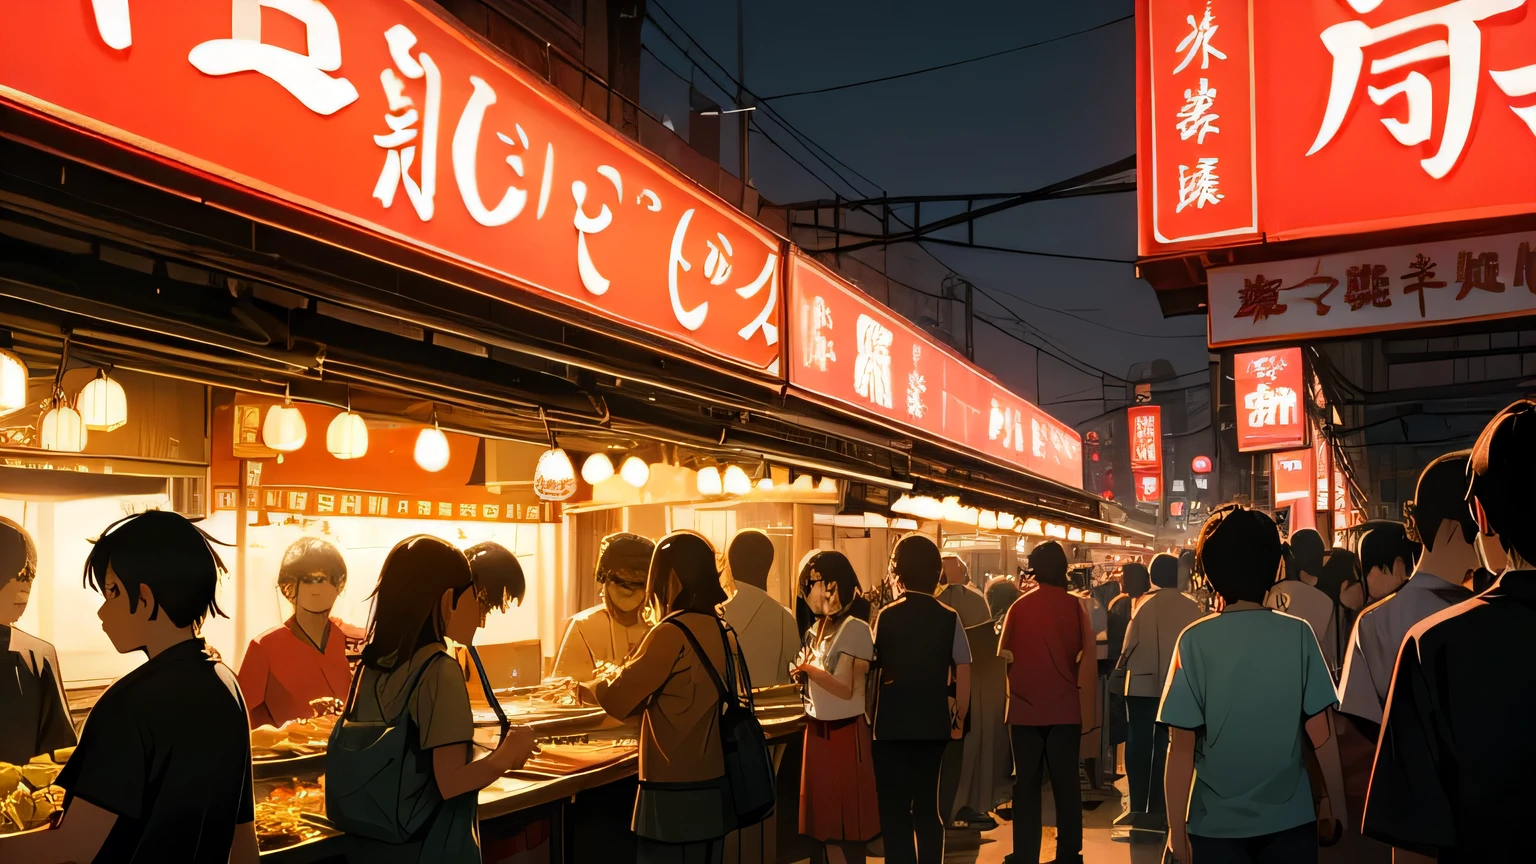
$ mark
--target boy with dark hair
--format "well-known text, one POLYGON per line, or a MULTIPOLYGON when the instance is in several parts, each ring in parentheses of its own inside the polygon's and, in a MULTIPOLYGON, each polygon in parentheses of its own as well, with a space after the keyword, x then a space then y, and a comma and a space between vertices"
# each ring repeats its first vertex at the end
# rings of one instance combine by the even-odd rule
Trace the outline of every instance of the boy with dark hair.
MULTIPOLYGON (((1536 740, 1518 728, 1536 709, 1536 668, 1528 661, 1530 633, 1536 630, 1536 400, 1525 398, 1507 407, 1486 426, 1467 460, 1468 502, 1483 543, 1501 547, 1509 566, 1487 592, 1429 616, 1410 629, 1399 654, 1389 693, 1364 816, 1364 833, 1401 850, 1436 857, 1442 864, 1529 860, 1529 841, 1524 821, 1536 799, 1525 773, 1511 768, 1536 763, 1536 740)), ((1435 547, 1448 537, 1464 538, 1455 510, 1421 509, 1415 504, 1414 523, 1427 545, 1433 512, 1441 515, 1435 547)))
POLYGON ((30 537, 21 526, 0 516, 0 762, 22 764, 39 755, 76 744, 76 738, 68 710, 56 651, 52 645, 14 627, 26 609, 37 570, 36 550, 30 537))
POLYGON ((319 537, 303 537, 288 546, 280 565, 277 583, 280 593, 293 605, 293 613, 285 622, 250 641, 238 673, 252 728, 280 725, 295 719, 309 719, 323 712, 321 700, 331 700, 330 705, 346 701, 352 673, 347 658, 347 640, 360 643, 365 634, 329 614, 347 581, 347 566, 338 548, 319 537))
POLYGON ((900 598, 884 607, 876 620, 874 639, 879 678, 872 755, 877 781, 880 818, 887 861, 891 864, 939 864, 943 861, 944 823, 939 804, 939 783, 942 758, 948 741, 962 739, 970 702, 970 651, 959 615, 934 597, 942 572, 939 549, 930 538, 911 533, 896 543, 891 569, 902 590, 900 598), (951 679, 955 686, 955 700, 950 699, 951 679))
POLYGON ((98 613, 103 630, 120 653, 144 652, 148 661, 114 683, 100 698, 85 724, 79 745, 55 783, 66 790, 63 818, 57 827, 0 838, 0 859, 42 864, 94 861, 158 864, 175 861, 190 864, 253 864, 259 857, 253 820, 250 744, 246 710, 234 674, 210 655, 198 629, 209 614, 223 615, 214 597, 223 566, 208 537, 179 513, 150 510, 113 523, 96 542, 85 566, 84 582, 105 598, 98 613))
POLYGON ((521 606, 526 594, 526 579, 521 564, 513 553, 500 544, 486 540, 471 547, 464 552, 469 563, 482 616, 482 624, 491 611, 504 612, 514 604, 521 606))
MULTIPOLYGON (((1386 598, 1401 588, 1413 573, 1422 553, 1422 546, 1417 540, 1411 539, 1405 526, 1397 523, 1380 523, 1371 528, 1361 539, 1359 547, 1360 564, 1363 575, 1363 605, 1370 605, 1386 598)), ((1360 604, 1351 608, 1361 608, 1360 604)))
POLYGON ((1317 862, 1319 820, 1303 755, 1303 736, 1311 740, 1325 779, 1333 819, 1344 819, 1344 789, 1331 713, 1337 701, 1334 686, 1315 636, 1306 621, 1265 608, 1262 602, 1282 562, 1278 529, 1266 514, 1232 505, 1215 511, 1203 526, 1197 546, 1197 564, 1225 603, 1222 612, 1195 621, 1179 636, 1157 720, 1171 727, 1165 787, 1170 849, 1179 864, 1219 862, 1317 862))
POLYGON ((1317 587, 1322 575, 1326 549, 1322 536, 1315 529, 1305 528, 1292 533, 1286 555, 1286 577, 1272 587, 1263 602, 1266 606, 1306 620, 1312 628, 1331 672, 1341 667, 1345 634, 1340 632, 1341 609, 1331 596, 1317 587))
POLYGON ((760 687, 790 683, 789 671, 800 651, 801 639, 794 614, 767 593, 768 579, 776 554, 771 538, 759 529, 743 529, 733 536, 727 548, 727 562, 735 592, 723 607, 723 619, 736 632, 753 687, 760 687))

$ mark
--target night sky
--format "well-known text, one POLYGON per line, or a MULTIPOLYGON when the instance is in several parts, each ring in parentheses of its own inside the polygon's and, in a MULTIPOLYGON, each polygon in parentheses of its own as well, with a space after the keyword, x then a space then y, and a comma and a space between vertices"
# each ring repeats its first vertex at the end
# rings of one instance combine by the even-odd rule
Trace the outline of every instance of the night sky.
MULTIPOLYGON (((779 115, 869 181, 865 182, 823 154, 850 182, 839 180, 762 110, 756 122, 816 174, 796 163, 759 134, 752 141, 752 177, 766 199, 778 202, 856 196, 1025 192, 1122 159, 1135 153, 1134 22, 1128 19, 1087 33, 983 62, 848 90, 771 101, 779 115)), ((1036 42, 1131 15, 1129 0, 1079 0, 1073 4, 984 0, 939 4, 906 0, 746 0, 746 86, 761 96, 818 88, 931 66, 1036 42)), ((1180 374, 1205 369, 1204 320, 1163 320, 1150 286, 1136 278, 1130 263, 1066 260, 927 245, 922 247, 1038 329, 1068 355, 1120 377, 1136 362, 1166 358, 1180 374)), ((1136 253, 1135 195, 1121 194, 1027 205, 977 222, 976 243, 1130 261, 1136 253)), ((1036 369, 1033 352, 980 322, 976 324, 977 358, 1014 389, 1071 422, 1099 413, 1099 381, 1048 357, 1036 369)), ((686 135, 689 86, 666 68, 694 77, 696 87, 730 108, 725 75, 694 48, 696 65, 648 23, 642 69, 642 105, 666 116, 686 135)), ((685 47, 665 10, 734 76, 737 62, 736 3, 716 0, 649 0, 650 14, 685 47)), ((722 163, 733 171, 737 163, 734 124, 727 117, 721 141, 722 163)), ((978 297, 978 313, 1016 329, 1010 313, 978 297)), ((925 290, 938 291, 936 277, 909 280, 925 290)))

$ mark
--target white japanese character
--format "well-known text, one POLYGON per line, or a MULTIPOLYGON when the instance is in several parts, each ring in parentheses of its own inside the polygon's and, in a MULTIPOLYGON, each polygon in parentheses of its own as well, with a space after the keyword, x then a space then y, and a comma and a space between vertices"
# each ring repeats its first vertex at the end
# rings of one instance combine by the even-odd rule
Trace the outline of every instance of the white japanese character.
MULTIPOLYGON (((455 177, 463 203, 476 222, 487 227, 498 227, 516 218, 526 206, 528 191, 509 184, 500 202, 493 208, 487 208, 480 194, 476 169, 479 138, 486 109, 498 101, 494 89, 478 76, 470 76, 472 92, 456 127, 452 144, 452 159, 455 177)), ((541 194, 541 216, 551 178, 553 154, 552 145, 547 151, 544 185, 546 191, 541 194)), ((517 123, 518 142, 499 132, 498 137, 503 143, 513 146, 520 144, 525 151, 529 148, 527 135, 517 123)), ((524 164, 520 153, 506 156, 506 161, 519 179, 524 178, 524 164)))
POLYGON ((1254 392, 1244 395, 1244 406, 1249 412, 1249 425, 1254 428, 1279 425, 1292 425, 1295 421, 1297 406, 1297 396, 1293 389, 1288 387, 1272 388, 1266 383, 1259 383, 1254 392))
POLYGON ((405 85, 393 68, 383 69, 380 79, 387 98, 389 111, 383 118, 392 132, 374 136, 375 144, 387 150, 386 160, 372 194, 387 208, 391 207, 397 191, 402 184, 421 221, 430 221, 434 215, 437 150, 441 96, 441 74, 430 56, 423 51, 414 59, 409 52, 416 45, 417 37, 403 25, 395 25, 384 34, 393 62, 411 80, 424 79, 426 88, 424 114, 419 116, 412 99, 405 94, 405 85), (410 174, 418 150, 417 138, 421 155, 419 184, 410 174))
POLYGON ((108 46, 117 50, 124 50, 132 45, 132 38, 129 0, 92 0, 93 11, 98 33, 108 46))
POLYGON ((1221 115, 1211 112, 1217 92, 1215 88, 1209 87, 1207 78, 1200 78, 1198 89, 1185 89, 1184 94, 1186 102, 1176 116, 1180 118, 1177 127, 1182 140, 1196 139, 1198 144, 1203 144, 1207 133, 1220 133, 1219 128, 1212 125, 1221 115))
MULTIPOLYGON (((689 331, 700 329, 707 317, 710 302, 704 301, 692 309, 683 308, 678 282, 679 273, 691 270, 692 264, 684 255, 686 236, 695 210, 691 208, 683 213, 674 232, 668 266, 669 296, 675 318, 689 331)), ((759 294, 764 286, 770 287, 763 309, 756 318, 738 331, 738 337, 749 341, 760 329, 768 346, 778 343, 778 326, 769 320, 775 310, 777 285, 773 277, 777 268, 778 254, 770 253, 757 277, 750 283, 734 290, 741 298, 749 299, 759 294)), ((712 285, 722 284, 728 277, 731 269, 726 256, 732 253, 731 244, 718 232, 716 236, 724 246, 723 250, 712 241, 706 241, 707 252, 704 273, 712 285)))
POLYGON ((769 290, 763 307, 754 319, 738 331, 738 337, 749 341, 760 329, 767 345, 776 345, 778 340, 778 326, 769 320, 776 310, 776 300, 777 280, 773 278, 778 260, 778 253, 769 253, 763 269, 753 282, 736 290, 737 295, 745 299, 749 299, 757 295, 765 284, 769 290))
POLYGON ((857 356, 854 373, 855 390, 861 396, 880 406, 888 409, 892 407, 891 367, 890 347, 893 341, 893 333, 876 320, 862 313, 856 323, 857 356))
POLYGON ((921 354, 921 345, 913 345, 912 356, 914 368, 909 372, 906 391, 906 408, 908 415, 916 419, 921 419, 926 415, 927 409, 923 397, 927 390, 925 378, 916 368, 920 362, 921 354))
POLYGON ((1201 210, 1207 204, 1216 205, 1225 198, 1219 191, 1219 176, 1215 172, 1218 162, 1218 157, 1198 158, 1196 168, 1192 172, 1187 165, 1179 165, 1180 197, 1175 212, 1181 212, 1191 205, 1201 210))
POLYGON ((836 356, 833 342, 824 331, 829 331, 834 327, 832 314, 823 297, 817 295, 810 305, 802 308, 803 329, 808 333, 809 337, 806 341, 803 365, 815 368, 822 372, 827 371, 828 362, 836 362, 836 356))
MULTIPOLYGON (((572 193, 576 206, 572 222, 578 233, 578 246, 577 251, 578 271, 583 284, 591 294, 600 296, 606 293, 612 282, 602 276, 592 260, 587 243, 587 237, 601 232, 611 225, 614 215, 606 204, 601 204, 597 216, 589 216, 583 211, 588 195, 588 187, 582 180, 572 182, 572 193)), ((599 165, 596 170, 611 183, 615 189, 617 202, 623 202, 622 178, 618 170, 608 165, 599 165)))
POLYGON ((1045 446, 1047 442, 1047 434, 1046 430, 1038 420, 1031 418, 1032 444, 1032 452, 1035 457, 1045 457, 1045 446))
POLYGON ((1208 2, 1203 16, 1198 22, 1192 14, 1185 17, 1192 30, 1176 47, 1175 52, 1186 52, 1183 60, 1174 70, 1174 74, 1181 72, 1199 55, 1201 60, 1200 69, 1209 69, 1209 62, 1212 57, 1223 60, 1227 59, 1226 55, 1214 47, 1212 40, 1220 25, 1215 24, 1210 2, 1208 2))
POLYGON ((317 114, 330 115, 356 100, 359 93, 348 79, 325 74, 338 70, 342 63, 340 39, 334 16, 320 0, 232 0, 232 38, 206 41, 194 47, 188 55, 189 62, 203 73, 215 76, 254 71, 276 82, 317 114), (284 13, 306 25, 307 53, 303 54, 261 42, 262 8, 270 8, 284 13))
MULTIPOLYGON (((1437 35, 1443 27, 1447 38, 1430 40, 1371 63, 1370 74, 1381 75, 1415 63, 1448 58, 1448 88, 1445 126, 1437 153, 1420 161, 1421 167, 1434 179, 1443 179, 1460 160, 1471 130, 1481 72, 1482 38, 1478 22, 1523 6, 1526 0, 1456 0, 1443 6, 1408 16, 1373 28, 1356 19, 1326 28, 1320 36, 1334 61, 1328 101, 1321 127, 1308 155, 1316 154, 1336 136, 1352 106, 1364 63, 1364 49, 1431 27, 1437 35)), ((1401 80, 1383 88, 1367 87, 1368 97, 1378 106, 1401 94, 1407 101, 1407 120, 1385 117, 1380 121, 1399 143, 1416 147, 1432 137, 1433 92, 1430 80, 1418 71, 1411 71, 1401 80)), ((1348 0, 1358 13, 1373 10, 1380 0, 1348 0)), ((1536 93, 1536 71, 1532 72, 1531 88, 1536 93)))
MULTIPOLYGON (((1536 64, 1505 71, 1490 70, 1490 76, 1505 94, 1512 98, 1521 98, 1536 94, 1536 64)), ((1511 105, 1511 109, 1536 135, 1536 106, 1515 107, 1511 105)))

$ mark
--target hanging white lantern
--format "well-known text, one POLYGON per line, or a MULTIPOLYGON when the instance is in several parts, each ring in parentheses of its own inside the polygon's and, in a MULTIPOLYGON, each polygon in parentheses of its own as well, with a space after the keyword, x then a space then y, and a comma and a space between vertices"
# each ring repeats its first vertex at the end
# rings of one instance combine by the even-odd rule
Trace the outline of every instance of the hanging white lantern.
POLYGON ((724 491, 722 478, 719 469, 714 466, 708 466, 698 470, 696 477, 696 488, 699 494, 704 497, 712 497, 721 495, 724 491))
POLYGON ((350 411, 344 411, 336 416, 328 426, 326 439, 328 451, 337 459, 348 460, 364 457, 368 448, 368 433, 365 421, 361 416, 350 411))
POLYGON ((571 497, 576 491, 577 484, 574 466, 566 452, 562 449, 556 447, 545 451, 540 457, 536 465, 533 484, 536 495, 542 500, 555 501, 563 501, 571 497))
POLYGON ((40 443, 43 449, 62 452, 81 452, 85 449, 87 438, 87 431, 79 413, 61 399, 55 399, 53 405, 41 420, 39 432, 40 443))
POLYGON ((112 431, 126 424, 127 414, 126 394, 120 383, 106 375, 104 369, 80 391, 75 402, 86 428, 92 431, 112 431))
POLYGON ((27 387, 28 372, 24 363, 19 356, 9 350, 0 348, 0 418, 28 406, 27 387))
POLYGON ((423 429, 419 434, 414 448, 414 458, 419 467, 429 472, 435 473, 443 470, 449 462, 450 448, 445 434, 435 425, 423 429))
POLYGON ((643 460, 635 456, 630 456, 621 464, 620 476, 628 484, 638 489, 646 485, 650 474, 650 468, 643 460))
POLYGON ((723 477, 724 492, 729 495, 737 496, 744 495, 750 492, 752 487, 751 479, 741 467, 736 465, 731 465, 725 471, 723 477))
POLYGON ((266 447, 280 453, 297 451, 302 448, 307 439, 307 427, 299 409, 290 403, 274 406, 269 410, 263 425, 262 440, 266 447))
POLYGON ((598 485, 614 476, 615 471, 611 460, 605 453, 594 453, 586 458, 581 469, 581 475, 584 481, 593 486, 598 485))
POLYGON ((757 481, 756 488, 761 491, 771 491, 774 487, 774 483, 771 477, 764 477, 757 481))

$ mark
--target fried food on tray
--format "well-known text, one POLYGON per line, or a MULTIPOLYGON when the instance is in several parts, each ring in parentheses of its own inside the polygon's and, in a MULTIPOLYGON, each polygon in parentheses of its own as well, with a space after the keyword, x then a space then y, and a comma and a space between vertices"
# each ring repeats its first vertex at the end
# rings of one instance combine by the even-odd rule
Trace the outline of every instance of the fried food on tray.
POLYGON ((280 727, 262 726, 251 731, 252 754, 255 761, 265 761, 317 754, 325 752, 328 739, 337 719, 336 715, 325 715, 311 719, 289 721, 280 727))
POLYGON ((303 820, 304 809, 293 803, 278 803, 269 800, 256 803, 254 808, 255 824, 260 852, 265 852, 288 847, 323 835, 321 830, 303 820))

